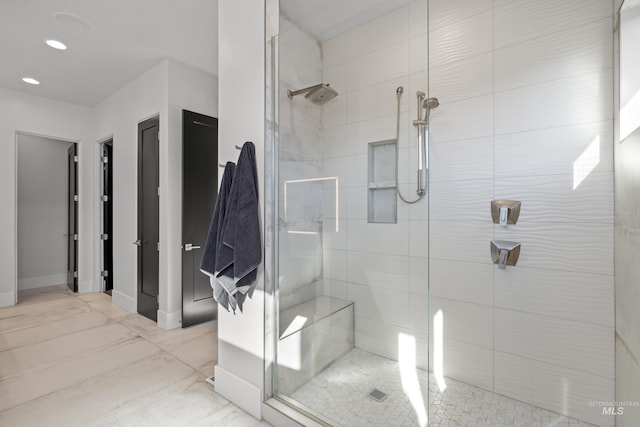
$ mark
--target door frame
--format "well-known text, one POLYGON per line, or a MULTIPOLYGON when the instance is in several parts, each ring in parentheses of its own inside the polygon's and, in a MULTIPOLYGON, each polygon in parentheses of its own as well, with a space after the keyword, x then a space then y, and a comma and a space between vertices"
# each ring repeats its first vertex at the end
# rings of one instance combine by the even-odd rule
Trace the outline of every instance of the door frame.
MULTIPOLYGON (((14 222, 13 227, 14 255, 14 305, 18 303, 18 147, 20 135, 32 136, 37 137, 56 140, 66 143, 72 143, 76 144, 79 161, 78 170, 80 172, 80 161, 82 158, 83 144, 77 139, 43 134, 15 129, 14 134, 14 168, 15 172, 14 179, 14 222)), ((83 211, 78 207, 77 219, 79 231, 82 227, 83 221, 83 211)), ((78 194, 82 195, 82 179, 78 178, 78 194)), ((78 255, 78 273, 80 270, 80 264, 81 254, 79 250, 78 255)), ((79 279, 77 284, 81 285, 79 279)), ((79 237, 78 244, 80 243, 80 235, 79 237)), ((82 175, 78 173, 79 178, 82 175)))
MULTIPOLYGON (((96 265, 98 266, 97 272, 96 283, 98 283, 98 292, 106 292, 106 287, 101 273, 104 269, 104 242, 101 237, 103 233, 104 219, 104 206, 101 197, 104 192, 104 184, 103 180, 104 176, 102 169, 103 165, 102 156, 103 145, 107 144, 111 145, 113 158, 113 145, 114 141, 113 134, 111 134, 97 141, 96 160, 96 170, 98 186, 97 219, 96 227, 97 237, 97 261, 96 265)), ((111 220, 112 229, 109 238, 112 244, 112 266, 113 264, 113 214, 111 220)), ((113 193, 113 169, 112 172, 112 184, 111 193, 113 193)), ((112 270, 108 274, 113 275, 112 270)), ((112 211, 113 212, 113 204, 112 206, 112 211)), ((112 165, 112 159, 110 161, 112 165)))

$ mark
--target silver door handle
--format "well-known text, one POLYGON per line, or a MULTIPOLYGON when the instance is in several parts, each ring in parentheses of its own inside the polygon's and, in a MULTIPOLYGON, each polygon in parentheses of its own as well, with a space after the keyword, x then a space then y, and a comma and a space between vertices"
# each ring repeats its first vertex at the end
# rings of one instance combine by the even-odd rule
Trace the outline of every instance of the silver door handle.
POLYGON ((132 243, 137 246, 141 246, 142 244, 141 240, 137 239, 139 240, 137 240, 134 242, 132 243))
POLYGON ((184 245, 184 250, 186 251, 190 251, 194 249, 198 249, 202 247, 200 246, 193 245, 190 243, 188 243, 184 245))

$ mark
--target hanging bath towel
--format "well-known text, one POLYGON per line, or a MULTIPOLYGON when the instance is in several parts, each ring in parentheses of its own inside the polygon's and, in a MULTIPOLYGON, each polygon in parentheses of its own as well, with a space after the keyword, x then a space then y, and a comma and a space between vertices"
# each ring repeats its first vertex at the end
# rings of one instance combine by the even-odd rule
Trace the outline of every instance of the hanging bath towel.
POLYGON ((228 200, 227 209, 224 217, 222 229, 222 240, 216 255, 216 279, 230 295, 229 304, 234 310, 238 304, 242 312, 242 302, 245 296, 253 291, 257 276, 257 269, 262 259, 262 254, 258 194, 258 181, 255 154, 255 145, 251 142, 246 142, 243 146, 238 160, 228 200))
POLYGON ((215 279, 215 267, 216 253, 222 238, 222 226, 227 207, 229 194, 232 184, 233 178, 235 171, 235 164, 232 162, 227 162, 225 167, 210 226, 200 268, 202 272, 209 276, 213 292, 214 299, 226 309, 229 310, 229 295, 225 288, 220 285, 215 279))

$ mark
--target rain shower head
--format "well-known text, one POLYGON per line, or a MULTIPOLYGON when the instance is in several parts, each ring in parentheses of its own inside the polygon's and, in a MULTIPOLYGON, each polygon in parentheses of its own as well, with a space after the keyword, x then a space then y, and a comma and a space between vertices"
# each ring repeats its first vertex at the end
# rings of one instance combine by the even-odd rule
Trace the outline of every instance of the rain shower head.
POLYGON ((291 100, 295 96, 306 92, 305 98, 317 105, 323 105, 338 95, 338 93, 335 89, 331 88, 329 84, 320 83, 319 84, 302 89, 294 91, 288 90, 288 96, 291 100))

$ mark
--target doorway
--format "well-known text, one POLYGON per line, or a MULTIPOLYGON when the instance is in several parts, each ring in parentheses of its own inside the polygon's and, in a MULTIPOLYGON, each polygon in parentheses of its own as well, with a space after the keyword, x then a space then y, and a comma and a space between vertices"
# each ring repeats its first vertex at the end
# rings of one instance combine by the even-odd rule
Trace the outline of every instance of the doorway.
POLYGON ((16 285, 18 293, 56 285, 65 285, 75 292, 78 288, 78 210, 77 143, 50 137, 18 132, 16 136, 17 168, 17 204, 16 202, 18 276, 16 285))
POLYGON ((217 119, 212 117, 189 111, 183 109, 183 211, 182 294, 183 298, 182 313, 182 326, 187 327, 217 318, 217 304, 214 299, 208 276, 199 271, 209 227, 217 196, 218 184, 218 148, 217 119))
POLYGON ((102 192, 101 196, 102 212, 102 231, 101 235, 102 247, 102 267, 101 276, 103 279, 104 292, 111 295, 113 287, 113 189, 113 140, 109 140, 101 144, 101 154, 100 163, 102 167, 102 192))
POLYGON ((159 136, 159 118, 155 117, 138 124, 138 239, 133 243, 137 245, 138 261, 137 312, 152 320, 157 321, 159 285, 159 136))

